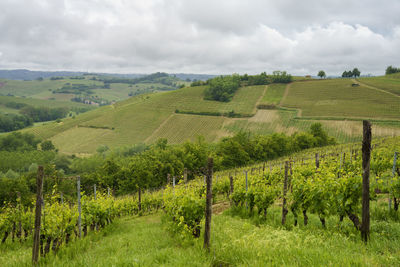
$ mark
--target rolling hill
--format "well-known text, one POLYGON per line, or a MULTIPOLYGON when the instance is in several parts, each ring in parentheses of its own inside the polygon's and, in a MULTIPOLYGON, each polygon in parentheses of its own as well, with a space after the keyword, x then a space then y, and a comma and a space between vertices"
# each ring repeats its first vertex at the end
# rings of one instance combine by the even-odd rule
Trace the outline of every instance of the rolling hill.
POLYGON ((237 91, 231 102, 216 102, 202 99, 206 86, 188 87, 173 91, 153 93, 136 96, 109 106, 101 107, 72 118, 64 119, 61 123, 51 122, 41 126, 25 129, 24 132, 30 132, 44 139, 50 139, 62 153, 83 155, 94 153, 101 144, 111 148, 145 142, 150 144, 159 138, 167 138, 170 143, 178 143, 188 140, 193 140, 200 134, 208 141, 213 142, 225 136, 230 136, 242 130, 248 130, 255 133, 264 134, 279 132, 290 134, 308 129, 311 124, 317 121, 322 123, 330 135, 336 137, 340 143, 359 140, 362 127, 361 119, 366 118, 374 120, 374 136, 391 136, 400 134, 400 99, 384 89, 368 87, 364 78, 359 86, 352 86, 355 81, 348 79, 327 79, 325 80, 314 80, 296 81, 288 85, 277 84, 243 87, 237 91), (261 104, 276 105, 274 109, 257 109, 261 104), (214 116, 220 114, 226 114, 233 112, 239 117, 214 116))

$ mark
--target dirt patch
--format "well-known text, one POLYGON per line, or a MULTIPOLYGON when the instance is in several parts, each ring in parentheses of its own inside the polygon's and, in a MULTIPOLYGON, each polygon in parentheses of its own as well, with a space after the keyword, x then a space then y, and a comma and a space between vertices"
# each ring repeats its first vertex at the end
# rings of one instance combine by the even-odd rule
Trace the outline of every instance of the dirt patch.
POLYGON ((230 203, 227 201, 223 202, 217 203, 212 206, 212 210, 213 214, 214 214, 218 215, 223 213, 223 211, 228 210, 226 209, 230 208, 230 203))
POLYGON ((277 110, 257 110, 257 113, 252 117, 248 120, 249 122, 266 123, 271 123, 276 121, 280 119, 279 115, 277 110))

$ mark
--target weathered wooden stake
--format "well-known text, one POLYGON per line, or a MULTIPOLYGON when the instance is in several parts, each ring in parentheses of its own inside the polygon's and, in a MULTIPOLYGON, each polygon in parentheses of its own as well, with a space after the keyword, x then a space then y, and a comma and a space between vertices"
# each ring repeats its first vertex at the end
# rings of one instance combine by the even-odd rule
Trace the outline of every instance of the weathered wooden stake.
MULTIPOLYGON (((394 152, 394 158, 392 172, 392 177, 394 178, 396 170, 397 156, 397 152, 394 152)), ((388 199, 389 211, 391 208, 391 189, 389 189, 389 194, 388 199)), ((391 186, 392 184, 392 179, 390 182, 391 186)), ((392 186, 388 187, 391 188, 391 187, 392 186)))
POLYGON ((208 158, 208 167, 206 183, 206 202, 205 219, 205 223, 204 244, 204 248, 208 250, 209 252, 210 248, 210 243, 211 231, 210 226, 211 228, 212 207, 212 186, 213 166, 213 158, 208 158))
POLYGON ((96 189, 96 185, 95 183, 93 187, 94 193, 94 200, 98 199, 97 198, 96 189))
POLYGON ((169 186, 171 183, 171 176, 168 172, 167 177, 167 185, 169 186))
POLYGON ((107 187, 107 196, 110 197, 110 189, 111 188, 107 187))
POLYGON ((286 216, 288 212, 288 211, 286 207, 286 201, 287 185, 288 175, 289 167, 289 163, 287 160, 285 163, 285 168, 283 190, 283 195, 282 212, 282 225, 284 225, 286 221, 286 216))
POLYGON ((138 210, 141 211, 141 189, 139 186, 138 191, 138 210))
POLYGON ((62 206, 64 204, 63 195, 62 191, 61 193, 60 191, 60 199, 62 206))
POLYGON ((320 165, 319 156, 319 155, 317 152, 315 155, 315 159, 316 169, 318 169, 320 165))
POLYGON ((363 132, 362 155, 363 179, 362 202, 362 215, 361 234, 363 241, 367 242, 369 238, 370 228, 370 198, 369 194, 370 194, 369 190, 370 186, 369 178, 370 174, 370 166, 371 144, 372 135, 371 132, 371 122, 364 120, 363 123, 363 132))
POLYGON ((43 166, 39 166, 38 168, 37 181, 37 195, 36 199, 35 216, 35 224, 33 242, 32 262, 35 264, 38 262, 39 256, 40 236, 41 218, 41 214, 43 187, 43 177, 44 175, 43 166))
POLYGON ((78 174, 77 179, 77 196, 78 214, 78 230, 79 238, 81 238, 82 234, 81 216, 81 201, 80 184, 80 177, 78 174))
MULTIPOLYGON (((233 193, 234 188, 233 181, 233 177, 231 176, 229 177, 230 183, 230 195, 234 194, 233 193)), ((232 204, 232 199, 231 201, 231 206, 232 204)))
POLYGON ((245 181, 246 197, 246 203, 245 201, 246 207, 246 211, 248 208, 247 196, 248 188, 248 171, 245 171, 245 181))
POLYGON ((186 167, 184 170, 184 182, 186 185, 187 181, 188 171, 186 167))

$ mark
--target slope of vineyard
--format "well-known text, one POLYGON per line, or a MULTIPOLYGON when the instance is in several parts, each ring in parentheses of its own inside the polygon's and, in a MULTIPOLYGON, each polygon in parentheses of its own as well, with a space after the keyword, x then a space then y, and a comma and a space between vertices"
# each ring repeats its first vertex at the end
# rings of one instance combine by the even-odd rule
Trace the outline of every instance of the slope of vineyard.
POLYGON ((333 79, 331 80, 323 80, 303 82, 293 83, 286 98, 284 99, 283 104, 286 107, 297 108, 302 110, 302 116, 311 117, 340 117, 344 118, 349 117, 355 117, 383 119, 392 119, 397 120, 400 116, 400 98, 394 96, 378 90, 367 87, 362 85, 358 86, 352 86, 353 81, 348 79, 333 79))
POLYGON ((334 79, 330 80, 314 80, 294 82, 288 86, 281 84, 243 87, 238 90, 230 102, 203 100, 205 86, 188 87, 173 91, 141 95, 64 120, 60 123, 51 122, 44 125, 23 130, 31 132, 44 139, 51 139, 61 152, 71 154, 90 154, 95 152, 98 146, 105 145, 112 148, 145 142, 152 143, 158 138, 168 138, 170 143, 181 143, 200 134, 210 141, 216 141, 225 136, 230 136, 238 132, 245 130, 260 134, 281 133, 291 134, 309 129, 310 125, 317 121, 324 125, 330 136, 334 137, 340 142, 350 142, 360 140, 361 117, 365 117, 377 119, 374 128, 375 136, 394 136, 399 134, 400 124, 400 112, 398 99, 383 91, 360 86, 356 87, 351 86, 352 81, 347 79, 334 79), (233 118, 217 116, 228 113, 237 114, 243 118, 233 118), (263 105, 276 105, 275 109, 256 110, 263 105), (82 135, 80 141, 75 138, 82 135))

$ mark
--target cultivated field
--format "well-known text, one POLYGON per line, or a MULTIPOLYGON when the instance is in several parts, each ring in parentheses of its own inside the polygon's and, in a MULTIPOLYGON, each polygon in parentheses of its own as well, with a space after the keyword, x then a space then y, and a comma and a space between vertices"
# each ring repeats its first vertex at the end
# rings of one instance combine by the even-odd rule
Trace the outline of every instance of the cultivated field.
POLYGON ((358 80, 364 84, 384 90, 394 94, 400 96, 400 75, 388 75, 386 76, 377 77, 365 78, 360 78, 356 80, 358 80))
POLYGON ((240 88, 231 102, 226 103, 206 100, 202 99, 205 87, 189 87, 173 91, 147 94, 141 95, 81 114, 75 118, 64 119, 61 123, 51 122, 39 127, 34 127, 23 130, 37 134, 41 138, 53 140, 57 148, 66 153, 94 153, 99 145, 105 145, 112 147, 131 145, 144 142, 151 143, 160 138, 167 138, 170 143, 178 143, 194 139, 199 135, 203 135, 207 141, 215 141, 243 130, 259 134, 271 134, 275 132, 289 134, 302 131, 307 131, 312 123, 319 122, 323 124, 329 135, 334 137, 340 142, 350 142, 359 141, 361 137, 361 118, 375 119, 373 128, 374 136, 392 136, 400 134, 400 116, 399 101, 392 95, 383 91, 362 86, 352 88, 350 79, 336 79, 332 80, 318 80, 294 82, 288 86, 281 84, 273 84, 266 86, 255 86, 240 88), (182 112, 205 113, 227 113, 233 111, 240 114, 246 114, 251 117, 242 118, 181 114, 174 113, 177 109, 182 112), (256 110, 257 104, 274 104, 280 108, 267 110, 256 110))
POLYGON ((283 106, 291 108, 301 109, 301 115, 307 117, 320 117, 359 118, 394 119, 397 120, 400 118, 400 99, 390 94, 364 86, 352 86, 353 81, 348 79, 334 79, 330 80, 322 80, 294 83, 290 86, 288 95, 283 101, 283 106))

